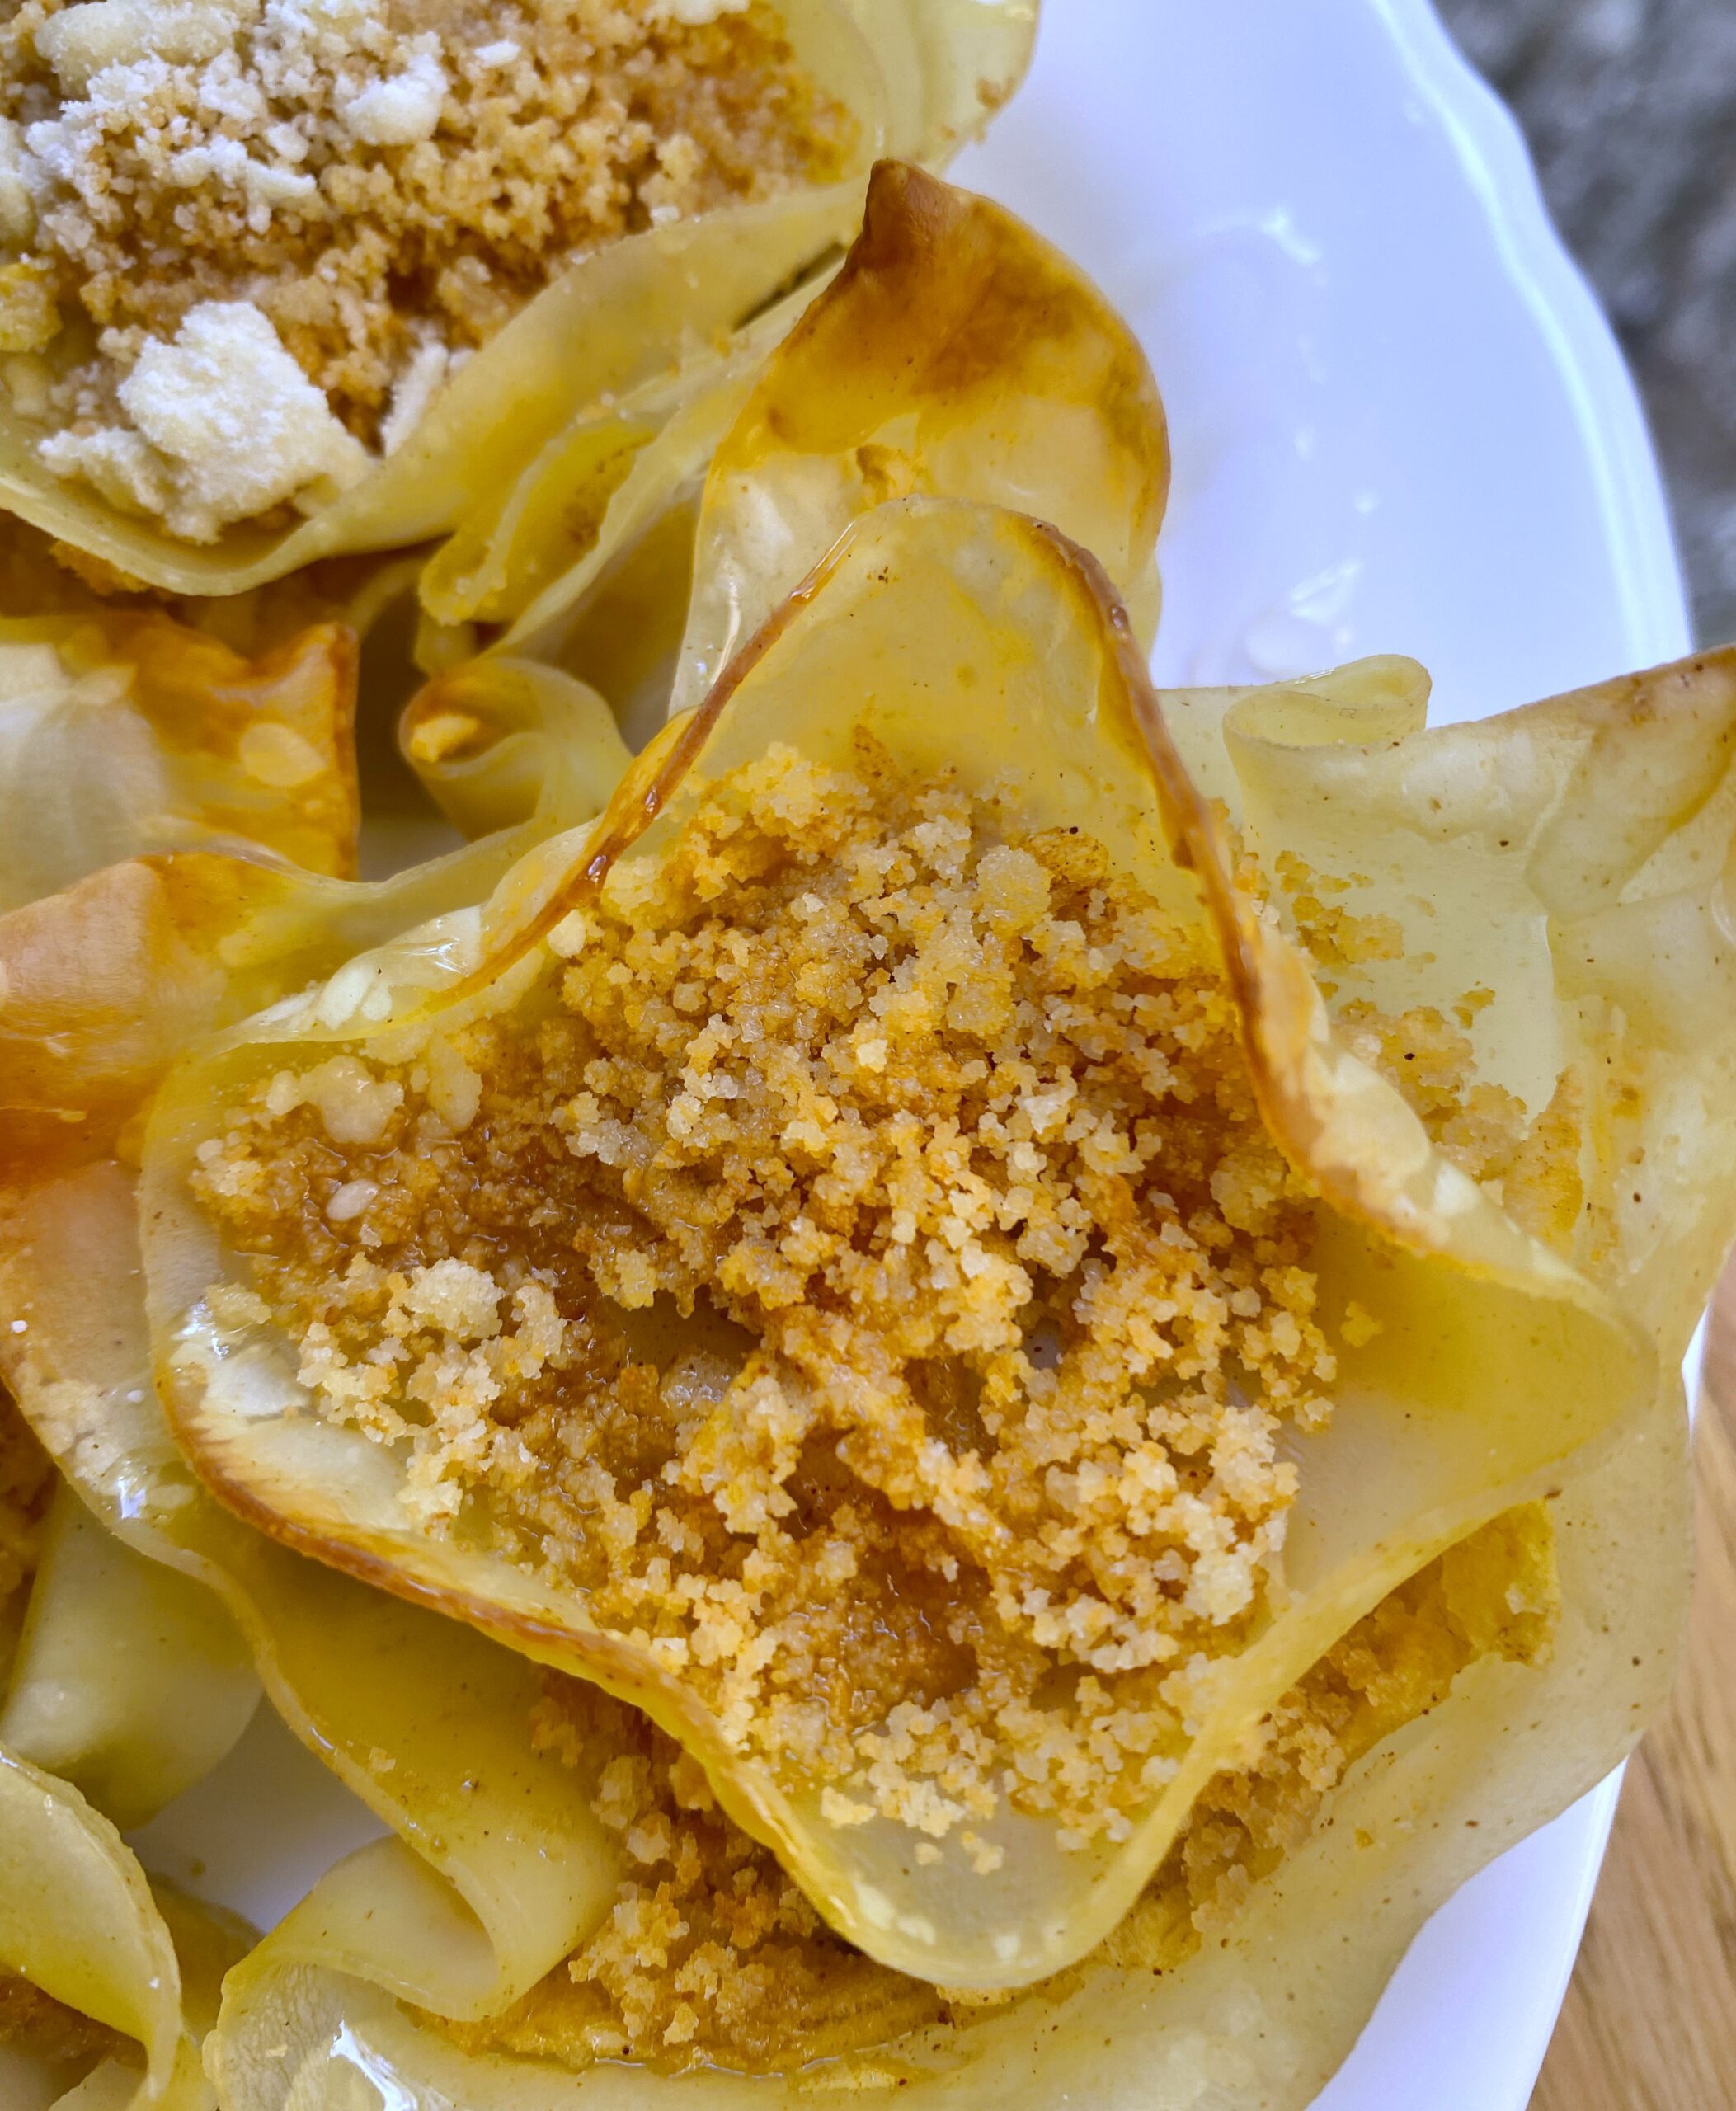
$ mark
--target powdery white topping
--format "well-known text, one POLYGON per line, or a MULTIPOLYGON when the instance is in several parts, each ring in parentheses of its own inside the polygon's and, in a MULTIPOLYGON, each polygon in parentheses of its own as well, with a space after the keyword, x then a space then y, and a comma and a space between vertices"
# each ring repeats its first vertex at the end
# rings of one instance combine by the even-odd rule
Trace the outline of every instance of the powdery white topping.
POLYGON ((40 459, 55 475, 82 477, 121 510, 141 513, 164 513, 171 502, 171 485, 157 456, 137 433, 115 428, 103 428, 87 435, 54 434, 40 445, 40 459))
POLYGON ((425 336, 396 382, 380 435, 383 451, 388 455, 395 452, 415 430, 451 371, 454 363, 451 351, 431 333, 425 336))
POLYGON ((480 1104, 482 1081, 450 1042, 438 1036, 431 1041, 425 1054, 421 1088, 425 1090, 430 1106, 454 1135, 462 1134, 473 1121, 480 1104))
POLYGON ((30 239, 35 227, 35 205, 26 179, 22 137, 16 123, 0 116, 0 241, 22 247, 30 239))
POLYGON ((379 146, 407 146, 431 138, 437 128, 449 82, 439 57, 439 41, 430 34, 415 40, 404 70, 365 87, 344 105, 344 121, 353 137, 366 143, 379 146))
POLYGON ((493 1338, 501 1332, 497 1308, 504 1292, 490 1275, 464 1262, 449 1258, 410 1271, 402 1301, 410 1315, 464 1342, 493 1338))
POLYGON ((728 15, 745 12, 750 0, 655 0, 647 11, 652 21, 674 21, 689 27, 703 26, 728 15))
POLYGON ((239 193, 246 201, 250 229, 264 233, 275 211, 280 207, 313 201, 318 188, 313 176, 254 158, 240 141, 219 135, 203 143, 181 150, 171 158, 167 171, 173 182, 189 190, 210 186, 239 193))
POLYGON ((360 1215, 379 1192, 376 1182, 360 1178, 345 1183, 336 1191, 326 1205, 326 1214, 332 1223, 346 1222, 360 1215))
POLYGON ((363 1065, 350 1056, 336 1056, 299 1075, 285 1070, 274 1075, 268 1088, 266 1103, 280 1117, 302 1105, 310 1105, 318 1112, 329 1140, 336 1144, 368 1145, 378 1143, 402 1100, 402 1088, 393 1082, 378 1082, 363 1065))
POLYGON ((148 342, 117 394, 132 427, 52 435, 41 444, 42 460, 58 475, 82 475, 116 502, 163 515, 173 533, 196 543, 214 540, 223 527, 289 501, 315 505, 359 479, 373 458, 332 415, 323 394, 308 381, 260 309, 247 302, 209 302, 191 309, 172 343, 148 342))
POLYGON ((35 49, 52 67, 64 93, 82 95, 101 73, 153 58, 181 65, 213 59, 229 46, 240 26, 258 15, 257 0, 92 0, 53 15, 35 32, 35 49))

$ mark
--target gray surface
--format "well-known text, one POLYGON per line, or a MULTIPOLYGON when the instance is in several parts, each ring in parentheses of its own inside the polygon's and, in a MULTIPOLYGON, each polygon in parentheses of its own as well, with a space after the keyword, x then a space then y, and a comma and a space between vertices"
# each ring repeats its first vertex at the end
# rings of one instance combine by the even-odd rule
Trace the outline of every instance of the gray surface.
POLYGON ((1531 145, 1544 190, 1561 231, 1596 285, 1616 327, 1640 383, 1670 488, 1679 546, 1690 580, 1697 634, 1703 643, 1736 637, 1736 0, 1436 0, 1442 14, 1473 60, 1515 108, 1531 145))

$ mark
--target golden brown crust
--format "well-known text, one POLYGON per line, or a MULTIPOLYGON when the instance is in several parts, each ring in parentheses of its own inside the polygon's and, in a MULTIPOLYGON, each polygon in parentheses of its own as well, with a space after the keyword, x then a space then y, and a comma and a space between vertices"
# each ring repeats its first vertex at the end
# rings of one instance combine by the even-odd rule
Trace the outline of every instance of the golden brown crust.
MULTIPOLYGON (((757 398, 722 454, 730 468, 749 471, 769 439, 794 451, 827 452, 844 431, 920 403, 925 416, 943 419, 950 407, 1019 374, 1023 388, 1059 402, 1084 399, 1115 439, 1111 458, 1137 466, 1141 483, 1129 496, 1129 515, 1155 532, 1167 494, 1169 468, 1164 414, 1155 379, 1119 317, 1069 261, 1038 242, 1005 212, 906 162, 877 163, 868 189, 862 230, 828 293, 797 323, 781 351, 768 436, 754 430, 757 398)), ((861 463, 877 501, 906 495, 901 456, 882 446, 861 463)))

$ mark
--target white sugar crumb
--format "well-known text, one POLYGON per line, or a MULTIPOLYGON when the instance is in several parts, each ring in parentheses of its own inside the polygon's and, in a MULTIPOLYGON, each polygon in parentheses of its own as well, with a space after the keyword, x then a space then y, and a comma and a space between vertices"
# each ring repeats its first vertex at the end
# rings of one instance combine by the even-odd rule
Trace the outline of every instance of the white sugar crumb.
POLYGON ((449 82, 440 60, 437 40, 429 35, 416 40, 404 70, 361 88, 341 106, 344 121, 353 137, 373 146, 407 146, 431 138, 437 128, 449 82))
POLYGON ((652 19, 676 21, 689 27, 712 23, 724 16, 745 12, 750 0, 651 0, 649 12, 652 19))
POLYGON ((448 376, 453 363, 453 354, 434 336, 426 336, 394 383, 388 409, 381 429, 381 447, 387 455, 395 453, 416 429, 448 376))
POLYGON ((379 1143, 403 1098, 403 1085, 394 1080, 379 1080, 356 1058, 341 1055, 299 1074, 286 1070, 277 1073, 268 1087, 265 1102, 273 1120, 280 1120, 301 1105, 312 1106, 318 1113, 328 1139, 336 1145, 365 1145, 379 1143))
POLYGON ((172 482, 161 457, 138 432, 109 426, 83 434, 64 432, 54 435, 41 443, 38 454, 45 466, 57 476, 82 479, 122 512, 166 515, 172 504, 172 482))
POLYGON ((372 458, 332 415, 326 400, 285 350, 268 318, 251 302, 205 303, 189 311, 172 342, 148 341, 116 394, 132 428, 101 428, 91 435, 57 434, 41 443, 41 458, 58 475, 84 475, 107 496, 163 516, 172 532, 191 542, 213 542, 227 524, 256 515, 287 500, 312 506, 357 481, 372 458))
POLYGON ((379 1192, 378 1184, 369 1180, 359 1178, 345 1182, 336 1190, 325 1205, 327 1220, 334 1224, 346 1222, 360 1215, 379 1192))
POLYGON ((21 247, 27 242, 35 230, 35 204, 26 178, 23 141, 17 125, 10 120, 0 117, 0 242, 21 247))
POLYGON ((53 68, 64 91, 70 95, 85 94, 104 72, 128 68, 148 59, 182 64, 211 60, 228 46, 240 22, 257 12, 256 0, 89 0, 52 15, 35 31, 35 49, 53 68))
POLYGON ((204 539, 228 521, 249 516, 324 482, 340 488, 356 480, 368 467, 368 454, 333 417, 322 394, 308 382, 263 313, 250 302, 205 303, 189 312, 172 345, 148 344, 119 392, 120 401, 143 435, 170 458, 179 502, 170 524, 194 539, 204 539))
POLYGON ((583 911, 576 909, 567 913, 549 932, 546 942, 552 952, 562 959, 574 959, 581 952, 587 941, 590 927, 583 911))
POLYGON ((402 1299, 406 1309, 419 1320, 464 1342, 491 1338, 501 1332, 497 1309, 503 1291, 491 1276, 470 1264, 450 1258, 412 1270, 402 1299))
POLYGON ((427 1074, 426 1094, 430 1106, 454 1135, 462 1134, 474 1119, 480 1103, 482 1080, 449 1041, 437 1037, 430 1043, 424 1057, 427 1074))

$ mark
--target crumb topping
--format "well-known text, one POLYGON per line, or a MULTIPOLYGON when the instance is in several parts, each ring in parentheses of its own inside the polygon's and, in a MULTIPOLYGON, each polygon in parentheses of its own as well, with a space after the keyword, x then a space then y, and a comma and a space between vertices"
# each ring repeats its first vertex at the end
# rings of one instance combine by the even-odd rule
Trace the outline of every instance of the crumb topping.
POLYGON ((986 2007, 1061 1994, 1092 1968, 1169 1969, 1235 1918, 1253 1892, 1315 1828, 1328 1798, 1357 1758, 1442 1700, 1467 1664, 1490 1654, 1532 1664, 1547 1653, 1559 1601, 1550 1521, 1541 1504, 1500 1517, 1404 1584, 1348 1633, 1272 1710, 1241 1766, 1213 1777, 1170 1853, 1125 1921, 1084 1964, 1019 1996, 981 1996, 917 1982, 870 1961, 828 1929, 772 1856, 720 1812, 699 1765, 643 1718, 595 1690, 553 1676, 532 1723, 533 1742, 590 1775, 595 1812, 621 1845, 626 1870, 609 1915, 587 1943, 503 2015, 468 2025, 430 2019, 468 2050, 549 2058, 577 2069, 596 2059, 628 2059, 670 2070, 703 2063, 755 2072, 779 2071, 897 2042, 915 2032, 964 2027, 986 2007))
POLYGON ((124 510, 160 515, 172 533, 191 542, 211 542, 228 522, 258 516, 292 499, 309 511, 359 480, 369 464, 368 451, 337 422, 322 393, 306 378, 261 310, 248 301, 209 301, 188 309, 171 342, 148 339, 115 392, 125 423, 52 433, 39 447, 40 458, 57 476, 82 477, 124 510))
POLYGON ((1292 852, 1281 852, 1273 862, 1276 877, 1286 892, 1298 935, 1316 963, 1329 970, 1403 957, 1404 947, 1402 925, 1390 915, 1352 911, 1341 898, 1356 886, 1368 884, 1358 875, 1346 878, 1317 872, 1292 852))
MULTIPOLYGON (((1571 1251, 1587 1201, 1583 1156, 1586 1099, 1583 1079, 1572 1065, 1560 1073, 1550 1100, 1533 1117, 1516 1093, 1479 1075, 1474 1031, 1477 1018, 1494 1000, 1494 990, 1480 985, 1466 991, 1451 1006, 1451 1018, 1436 1005, 1416 1005, 1395 1015, 1362 998, 1333 1002, 1334 1023, 1353 1054, 1398 1088, 1438 1150, 1494 1196, 1521 1227, 1563 1253, 1571 1251)), ((1291 851, 1277 853, 1270 876, 1244 843, 1238 843, 1238 884, 1267 902, 1276 879, 1301 946, 1319 971, 1322 996, 1339 1000, 1341 987, 1325 975, 1404 957, 1404 926, 1390 914, 1352 910, 1343 897, 1371 885, 1367 876, 1324 874, 1291 851)))
POLYGON ((60 2066, 113 2058, 129 2068, 143 2065, 142 2049, 136 2042, 50 1996, 23 1977, 0 1967, 0 2047, 13 2048, 26 2057, 60 2066))
POLYGON ((322 504, 406 435, 456 362, 490 337, 565 264, 625 233, 836 173, 849 148, 849 120, 803 73, 766 0, 16 0, 0 11, 0 350, 15 409, 50 428, 41 456, 55 474, 83 478, 124 509, 161 517, 177 536, 209 541, 229 522, 322 504))
POLYGON ((776 750, 711 792, 666 856, 622 861, 601 896, 556 929, 553 968, 519 1004, 392 1065, 345 1053, 261 1082, 228 1132, 202 1145, 195 1190, 251 1267, 253 1286, 211 1293, 220 1323, 288 1329, 311 1408, 402 1452, 408 1511, 426 1530, 492 1533, 705 1699, 729 1744, 805 1787, 823 1783, 834 1823, 889 1817, 991 1869, 1001 1853, 979 1829, 1005 1806, 1058 1818, 1067 1845, 1118 1836, 1175 1770, 1211 1677, 1257 1615, 1296 1486, 1282 1431, 1323 1418, 1335 1359, 1315 1309, 1310 1200, 1264 1134, 1252 1096, 1234 1005, 1203 932, 1118 878, 1083 835, 1025 835, 995 802, 907 780, 866 745, 847 770, 776 750))
POLYGON ((1517 1096, 1499 1085, 1475 1079, 1475 1056, 1469 1027, 1482 1005, 1474 990, 1456 1008, 1456 1022, 1433 1006, 1417 1006, 1394 1017, 1362 1000, 1346 1003, 1338 1010, 1338 1023, 1353 1052, 1394 1084, 1409 1103, 1438 1150, 1498 1197, 1517 1224, 1557 1250, 1568 1251, 1583 1211, 1587 1192, 1581 1163, 1585 1099, 1583 1078, 1572 1065, 1562 1070, 1549 1103, 1532 1117, 1517 1096))

